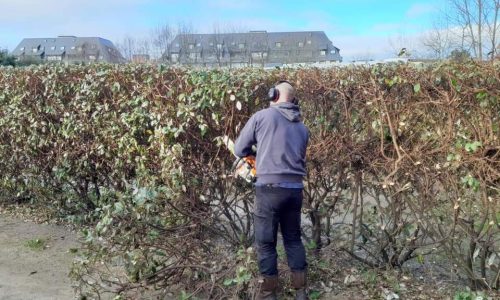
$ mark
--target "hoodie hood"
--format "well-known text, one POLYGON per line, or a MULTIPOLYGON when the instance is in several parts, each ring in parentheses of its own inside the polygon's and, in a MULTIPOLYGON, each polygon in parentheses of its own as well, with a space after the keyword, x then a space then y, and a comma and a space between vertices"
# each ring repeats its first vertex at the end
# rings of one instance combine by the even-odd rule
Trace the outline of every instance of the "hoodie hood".
POLYGON ((302 120, 302 119, 299 106, 293 103, 287 102, 281 102, 283 103, 279 103, 271 105, 271 108, 273 108, 277 110, 288 120, 292 122, 298 122, 302 120))

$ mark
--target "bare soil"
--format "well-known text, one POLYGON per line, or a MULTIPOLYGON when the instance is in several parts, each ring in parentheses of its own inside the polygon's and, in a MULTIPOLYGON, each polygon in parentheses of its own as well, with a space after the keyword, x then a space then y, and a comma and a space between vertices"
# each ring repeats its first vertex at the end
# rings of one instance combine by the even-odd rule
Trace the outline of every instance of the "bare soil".
POLYGON ((74 255, 69 249, 78 249, 77 234, 64 226, 58 225, 38 224, 2 214, 0 210, 0 300, 29 300, 33 299, 40 300, 62 300, 75 299, 75 295, 68 275, 74 255))

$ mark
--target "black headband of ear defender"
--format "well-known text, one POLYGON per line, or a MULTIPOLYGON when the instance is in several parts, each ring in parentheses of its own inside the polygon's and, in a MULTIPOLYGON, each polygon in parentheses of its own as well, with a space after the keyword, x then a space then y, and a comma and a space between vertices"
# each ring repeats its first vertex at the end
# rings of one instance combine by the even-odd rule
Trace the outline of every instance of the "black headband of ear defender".
MULTIPOLYGON (((289 81, 285 80, 279 80, 274 86, 269 89, 268 94, 267 96, 269 101, 277 101, 279 97, 279 90, 275 87, 281 83, 287 83, 293 86, 289 81)), ((293 104, 298 105, 299 103, 298 99, 295 97, 292 102, 293 104)))

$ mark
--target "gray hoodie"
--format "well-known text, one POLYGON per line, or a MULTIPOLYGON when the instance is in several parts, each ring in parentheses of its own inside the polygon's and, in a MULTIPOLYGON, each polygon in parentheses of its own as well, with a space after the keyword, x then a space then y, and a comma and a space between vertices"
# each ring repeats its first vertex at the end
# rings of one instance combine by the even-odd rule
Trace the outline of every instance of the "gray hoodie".
POLYGON ((305 164, 305 158, 309 135, 308 130, 302 122, 299 106, 292 103, 279 103, 257 112, 250 118, 242 130, 239 137, 235 142, 234 151, 237 156, 244 157, 253 154, 251 146, 256 145, 257 149, 256 162, 257 180, 257 184, 283 183, 296 183, 301 182, 306 173, 305 164))

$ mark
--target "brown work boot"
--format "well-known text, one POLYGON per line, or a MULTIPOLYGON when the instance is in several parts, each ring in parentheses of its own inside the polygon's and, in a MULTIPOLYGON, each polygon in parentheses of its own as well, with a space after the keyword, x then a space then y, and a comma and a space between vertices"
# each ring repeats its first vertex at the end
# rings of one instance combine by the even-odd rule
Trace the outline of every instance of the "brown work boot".
POLYGON ((305 300, 309 299, 307 295, 307 275, 306 271, 296 272, 292 271, 291 276, 291 280, 292 286, 296 291, 295 300, 305 300))
POLYGON ((277 300, 276 292, 278 288, 278 276, 263 276, 259 281, 260 286, 258 290, 258 293, 255 299, 258 300, 277 300))

